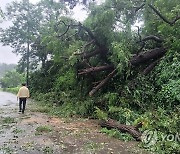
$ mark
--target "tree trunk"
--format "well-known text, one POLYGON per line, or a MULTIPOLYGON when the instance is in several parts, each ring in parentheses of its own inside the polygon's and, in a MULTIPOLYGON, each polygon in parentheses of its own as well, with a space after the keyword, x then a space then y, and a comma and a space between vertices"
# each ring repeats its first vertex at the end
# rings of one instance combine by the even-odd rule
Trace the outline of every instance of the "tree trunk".
POLYGON ((140 54, 131 58, 130 62, 131 64, 136 66, 137 65, 144 63, 152 59, 157 59, 161 57, 165 54, 167 50, 163 48, 157 48, 153 49, 149 51, 144 53, 140 53, 140 54))
POLYGON ((92 96, 102 87, 116 74, 116 69, 115 69, 103 80, 95 87, 89 92, 89 96, 92 96))
POLYGON ((101 51, 98 49, 92 52, 82 54, 82 58, 87 59, 94 56, 98 54, 100 54, 101 51))
POLYGON ((153 62, 145 69, 144 70, 142 74, 145 75, 149 74, 158 63, 159 61, 159 59, 153 62))
POLYGON ((113 69, 113 65, 106 65, 108 66, 103 66, 93 67, 85 69, 79 70, 81 71, 77 74, 80 75, 91 73, 94 72, 92 73, 96 72, 105 71, 106 70, 113 69))
POLYGON ((107 127, 109 129, 116 129, 124 133, 128 133, 134 137, 137 141, 140 141, 141 139, 142 134, 139 130, 140 127, 142 127, 142 123, 140 123, 136 126, 133 126, 121 124, 114 120, 110 119, 109 120, 100 122, 100 126, 103 127, 107 127))

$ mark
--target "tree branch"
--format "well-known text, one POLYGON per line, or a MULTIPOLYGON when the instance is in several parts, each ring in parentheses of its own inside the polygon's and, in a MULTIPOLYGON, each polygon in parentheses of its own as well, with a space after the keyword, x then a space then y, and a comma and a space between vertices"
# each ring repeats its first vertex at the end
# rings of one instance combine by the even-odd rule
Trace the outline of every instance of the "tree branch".
POLYGON ((80 70, 80 73, 79 71, 78 75, 82 75, 90 73, 94 72, 92 73, 97 72, 103 71, 107 70, 112 69, 115 67, 112 65, 105 65, 107 66, 103 66, 93 67, 89 68, 80 70))
POLYGON ((83 48, 82 52, 85 52, 85 49, 90 45, 94 43, 94 40, 91 40, 91 41, 84 45, 83 48))
POLYGON ((82 54, 82 58, 87 59, 101 53, 101 50, 100 49, 96 49, 95 51, 87 53, 85 52, 82 54))
POLYGON ((65 41, 66 41, 75 36, 80 32, 77 32, 73 34, 66 38, 65 37, 65 41))
POLYGON ((153 62, 144 70, 142 74, 145 75, 149 74, 156 65, 158 64, 159 60, 158 58, 157 60, 153 62))
POLYGON ((140 141, 141 139, 142 134, 139 129, 140 128, 142 127, 143 123, 141 122, 139 123, 135 126, 128 125, 122 124, 121 124, 118 122, 112 119, 109 119, 105 121, 101 121, 100 124, 101 127, 107 127, 109 129, 116 129, 124 133, 128 133, 134 137, 137 141, 140 141))
POLYGON ((92 96, 102 87, 116 74, 116 69, 115 69, 103 80, 95 87, 89 92, 89 96, 92 96))
POLYGON ((141 35, 140 34, 140 30, 139 26, 135 26, 139 29, 138 30, 139 41, 136 43, 140 42, 144 42, 149 40, 153 40, 157 42, 162 43, 163 41, 164 40, 154 35, 150 35, 145 37, 145 38, 142 39, 141 35))
MULTIPOLYGON (((66 24, 65 22, 61 20, 62 21, 59 21, 57 25, 60 25, 58 24, 63 23, 66 27, 67 25, 67 28, 64 33, 58 36, 59 38, 66 34, 70 28, 71 27, 80 27, 78 28, 82 29, 87 32, 89 36, 91 39, 92 40, 94 40, 94 42, 98 47, 102 48, 101 44, 100 44, 90 29, 85 26, 79 22, 78 24, 72 24, 72 21, 70 24, 66 24)), ((55 28, 57 32, 57 27, 55 27, 55 28)))
POLYGON ((164 48, 156 48, 151 50, 150 50, 146 52, 140 54, 136 56, 132 57, 130 61, 131 65, 135 65, 134 66, 144 63, 145 63, 150 60, 153 59, 157 59, 161 57, 165 54, 167 50, 164 48))
POLYGON ((139 26, 135 26, 139 29, 138 30, 139 42, 143 41, 142 40, 142 38, 140 34, 140 30, 139 26))
POLYGON ((70 27, 70 26, 69 24, 65 32, 60 35, 57 36, 60 38, 65 35, 68 31, 70 27))
POLYGON ((145 3, 142 4, 138 7, 134 7, 135 9, 135 13, 141 9, 145 6, 145 3))
POLYGON ((65 56, 61 56, 58 58, 61 58, 65 60, 68 60, 70 58, 65 56))
POLYGON ((145 41, 144 42, 149 40, 153 40, 157 42, 162 43, 163 41, 164 40, 158 37, 153 35, 149 35, 151 36, 148 36, 142 39, 141 41, 145 41))
POLYGON ((87 32, 91 39, 95 41, 95 44, 99 47, 101 47, 101 45, 98 41, 97 39, 89 28, 86 27, 79 22, 79 26, 87 32))
POLYGON ((136 52, 136 56, 137 55, 142 51, 145 46, 145 42, 141 42, 142 44, 141 43, 141 48, 136 52))
POLYGON ((65 21, 60 20, 54 27, 55 31, 58 32, 58 27, 57 26, 61 23, 63 23, 67 28, 64 33, 61 33, 63 34, 56 36, 59 38, 61 38, 63 36, 69 31, 71 24, 69 24, 69 25, 64 22, 65 21))
POLYGON ((176 20, 177 22, 180 18, 180 16, 177 16, 174 20, 170 21, 159 12, 155 7, 150 4, 147 5, 164 21, 165 22, 172 26, 176 23, 176 20))

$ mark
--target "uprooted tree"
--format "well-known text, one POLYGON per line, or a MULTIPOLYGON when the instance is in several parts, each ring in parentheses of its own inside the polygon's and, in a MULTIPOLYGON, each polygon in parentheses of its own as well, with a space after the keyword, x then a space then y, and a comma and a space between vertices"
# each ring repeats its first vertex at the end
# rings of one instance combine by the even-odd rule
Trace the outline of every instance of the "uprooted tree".
MULTIPOLYGON (((103 38, 98 38, 97 34, 94 34, 92 30, 86 26, 85 26, 80 23, 76 24, 68 24, 62 21, 61 22, 67 27, 66 31, 59 36, 61 37, 67 33, 70 28, 78 28, 79 31, 82 31, 90 37, 85 41, 86 42, 80 50, 82 50, 74 55, 79 56, 82 61, 79 63, 82 63, 82 68, 78 70, 78 75, 86 75, 90 74, 91 75, 100 72, 107 72, 107 75, 105 75, 105 78, 100 81, 93 81, 96 83, 92 89, 89 93, 90 96, 94 95, 97 91, 107 84, 108 81, 116 74, 116 70, 117 66, 112 63, 108 58, 109 55, 113 54, 110 48, 109 49, 107 44, 103 44, 107 42, 102 42, 98 40, 103 38), (95 57, 98 57, 101 64, 99 62, 97 66, 92 66, 90 61, 95 57)), ((135 41, 140 46, 138 50, 133 51, 134 55, 129 56, 128 66, 132 68, 140 66, 145 66, 142 72, 143 75, 146 75, 151 72, 168 50, 168 47, 164 46, 164 38, 154 35, 149 35, 142 38, 141 36, 139 26, 138 28, 137 35, 139 40, 135 41), (146 44, 151 41, 153 46, 150 48, 146 48, 146 44)), ((129 13, 126 17, 131 13, 131 17, 127 20, 131 20, 137 16, 137 12, 140 12, 145 6, 153 12, 151 13, 157 16, 164 22, 172 26, 180 19, 180 16, 177 15, 172 21, 169 20, 163 15, 150 3, 144 2, 138 7, 133 5, 129 13)), ((111 15, 117 18, 118 14, 111 14, 112 8, 117 9, 121 9, 122 13, 124 10, 121 8, 116 7, 114 2, 112 2, 112 6, 108 6, 109 8, 107 15, 111 15)), ((112 27, 113 23, 110 24, 108 30, 113 30, 112 27)), ((90 14, 90 18, 94 18, 95 15, 91 15, 90 14)), ((97 9, 103 9, 97 7, 96 9, 94 8, 98 13, 97 9)), ((106 34, 101 34, 105 37, 107 37, 106 34)), ((118 23, 114 19, 114 24, 118 23)), ((98 27, 94 27, 98 32, 98 27)), ((124 24, 125 31, 127 27, 124 24)), ((103 7, 107 7, 106 5, 103 7)), ((109 33, 108 32, 103 33, 109 33)), ((107 21, 102 21, 105 22, 107 21)), ((108 39, 110 38, 105 38, 108 39)), ((93 10, 92 13, 93 14, 93 10)))
MULTIPOLYGON (((59 35, 60 38, 64 36, 66 40, 70 37, 66 35, 70 29, 76 29, 75 34, 70 36, 78 36, 82 40, 84 44, 78 50, 73 53, 78 59, 77 76, 84 76, 81 78, 92 78, 91 82, 89 82, 91 89, 89 92, 89 96, 92 96, 97 93, 97 91, 109 85, 107 84, 114 76, 123 75, 126 71, 126 69, 135 70, 139 69, 139 73, 143 75, 148 75, 163 58, 168 51, 171 47, 171 43, 168 38, 159 32, 154 31, 153 26, 157 27, 157 25, 153 25, 149 29, 149 33, 143 32, 141 27, 138 27, 134 38, 134 36, 129 37, 129 31, 132 35, 131 27, 138 18, 144 18, 141 16, 149 16, 143 22, 150 25, 148 20, 158 20, 158 25, 165 25, 164 27, 176 28, 179 23, 180 16, 176 9, 174 12, 176 12, 171 20, 166 17, 161 12, 155 5, 159 5, 155 3, 153 4, 147 1, 141 2, 142 1, 131 2, 129 6, 125 3, 118 3, 114 1, 112 2, 107 1, 106 3, 101 6, 93 7, 89 16, 84 24, 78 23, 69 23, 62 21, 59 22, 66 27, 66 31, 59 35), (125 18, 125 21, 120 19, 125 18), (122 60, 118 57, 123 57, 122 60), (115 60, 116 58, 121 60, 115 60), (120 36, 118 39, 118 34, 120 36), (92 23, 89 21, 93 21, 92 23)), ((115 121, 111 120, 109 121, 105 121, 99 125, 104 126, 110 128, 114 128, 119 130, 123 132, 129 132, 132 136, 138 140, 140 140, 141 133, 138 129, 138 127, 119 124, 115 121)), ((131 79, 134 77, 130 76, 129 78, 131 79)))

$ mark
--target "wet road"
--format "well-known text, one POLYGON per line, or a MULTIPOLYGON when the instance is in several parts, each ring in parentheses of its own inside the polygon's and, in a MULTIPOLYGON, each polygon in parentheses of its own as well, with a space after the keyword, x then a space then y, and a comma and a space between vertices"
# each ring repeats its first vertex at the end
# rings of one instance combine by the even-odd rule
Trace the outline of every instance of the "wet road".
POLYGON ((18 103, 16 95, 6 92, 1 92, 0 90, 0 107, 5 106, 16 106, 18 103))
POLYGON ((33 100, 28 100, 27 107, 24 114, 18 112, 18 103, 16 95, 6 92, 0 92, 0 154, 90 154, 94 153, 101 154, 111 153, 122 154, 131 154, 133 153, 144 154, 146 153, 137 147, 137 143, 133 141, 131 142, 124 142, 101 133, 100 129, 96 121, 87 119, 79 118, 61 118, 50 116, 45 113, 41 113, 40 111, 44 111, 43 106, 37 106, 33 100))

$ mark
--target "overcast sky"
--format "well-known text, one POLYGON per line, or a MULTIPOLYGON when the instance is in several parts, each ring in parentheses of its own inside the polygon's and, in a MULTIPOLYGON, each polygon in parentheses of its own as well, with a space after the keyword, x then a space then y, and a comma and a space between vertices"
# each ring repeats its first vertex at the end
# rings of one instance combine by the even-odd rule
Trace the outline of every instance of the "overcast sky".
MULTIPOLYGON (((8 46, 2 46, 1 42, 0 45, 0 63, 15 64, 17 64, 20 58, 20 56, 15 55, 17 54, 12 53, 12 48, 8 46)), ((73 17, 77 20, 80 21, 81 21, 86 18, 86 13, 82 12, 82 7, 78 6, 79 7, 76 7, 74 11, 76 12, 73 17)), ((6 7, 7 3, 9 3, 13 1, 22 1, 20 0, 0 0, 0 8, 1 6, 2 10, 5 10, 5 5, 6 7)), ((0 24, 1 29, 2 28, 6 28, 10 26, 12 24, 9 22, 4 22, 0 24)), ((29 0, 30 2, 35 3, 41 0, 29 0)))

